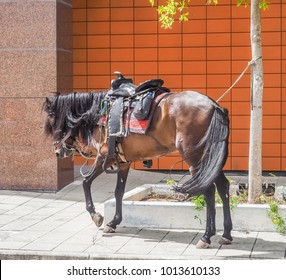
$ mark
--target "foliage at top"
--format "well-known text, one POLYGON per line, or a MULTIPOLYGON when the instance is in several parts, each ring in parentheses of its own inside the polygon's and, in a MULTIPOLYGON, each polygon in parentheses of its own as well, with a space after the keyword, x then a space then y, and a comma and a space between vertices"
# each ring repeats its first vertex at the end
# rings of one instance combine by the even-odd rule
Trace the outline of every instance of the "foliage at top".
MULTIPOLYGON (((159 5, 157 9, 159 16, 159 20, 161 23, 163 28, 168 29, 166 28, 171 28, 174 22, 177 15, 178 14, 180 14, 178 18, 180 22, 187 21, 189 20, 188 3, 192 1, 190 0, 182 0, 178 1, 174 0, 167 0, 165 5, 159 5)), ((268 7, 270 3, 266 0, 260 0, 259 7, 265 11, 268 7)), ((242 5, 247 6, 249 5, 249 0, 235 0, 237 1, 237 5, 238 7, 242 5)), ((207 4, 212 4, 217 5, 219 2, 219 0, 205 0, 207 4)), ((155 0, 149 0, 149 1, 153 7, 155 4, 155 0)))

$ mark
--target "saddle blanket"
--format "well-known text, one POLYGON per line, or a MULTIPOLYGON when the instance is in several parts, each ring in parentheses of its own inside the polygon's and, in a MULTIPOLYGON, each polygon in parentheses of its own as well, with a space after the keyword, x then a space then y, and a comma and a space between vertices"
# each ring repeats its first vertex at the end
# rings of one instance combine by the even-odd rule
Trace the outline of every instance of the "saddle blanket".
MULTIPOLYGON (((155 109, 161 100, 168 95, 172 94, 170 92, 166 92, 159 95, 155 98, 153 103, 151 109, 149 116, 146 120, 140 120, 136 118, 133 112, 134 108, 131 108, 131 112, 129 122, 129 132, 134 133, 141 134, 145 134, 148 129, 150 124, 152 120, 155 109)), ((127 119, 128 117, 126 113, 124 116, 124 122, 125 128, 128 121, 127 119)))
MULTIPOLYGON (((130 133, 142 134, 146 133, 152 120, 153 114, 155 110, 156 107, 162 99, 168 95, 170 95, 170 92, 166 92, 159 95, 154 99, 149 117, 145 120, 140 120, 136 118, 133 112, 135 108, 130 108, 129 119, 127 112, 124 115, 124 127, 127 128, 130 133), (128 124, 128 129, 127 127, 128 124)), ((106 116, 104 116, 100 119, 99 124, 106 126, 106 116)))
MULTIPOLYGON (((124 116, 124 126, 126 127, 128 123, 129 127, 129 132, 134 133, 141 134, 145 134, 145 133, 151 121, 150 115, 148 119, 144 120, 139 120, 135 117, 134 112, 134 108, 129 109, 131 110, 129 121, 128 122, 128 117, 126 113, 124 116)), ((153 108, 152 109, 153 111, 153 108)))

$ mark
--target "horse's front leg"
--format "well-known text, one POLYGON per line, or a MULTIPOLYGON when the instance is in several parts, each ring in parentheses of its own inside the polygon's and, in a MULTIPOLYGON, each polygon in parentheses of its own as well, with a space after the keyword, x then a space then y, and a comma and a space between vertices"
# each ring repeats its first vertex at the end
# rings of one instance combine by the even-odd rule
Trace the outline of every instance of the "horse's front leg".
POLYGON ((106 226, 104 230, 104 233, 113 233, 118 225, 121 223, 122 219, 122 201, 125 190, 125 187, 130 167, 130 163, 126 163, 121 165, 120 164, 119 169, 117 175, 117 180, 115 192, 116 207, 115 214, 113 218, 106 226))
POLYGON ((196 248, 203 249, 208 248, 211 243, 211 242, 210 238, 214 235, 216 234, 215 217, 216 212, 215 207, 215 187, 216 186, 212 185, 211 186, 204 195, 206 203, 206 208, 207 206, 206 213, 207 218, 206 225, 206 230, 203 236, 199 241, 197 244, 196 248))
MULTIPOLYGON (((96 178, 101 174, 103 173, 102 162, 102 158, 99 158, 94 171, 91 175, 85 178, 83 182, 83 186, 86 204, 86 209, 89 213, 96 226, 99 227, 102 225, 103 221, 103 216, 99 213, 95 211, 95 207, 92 199, 91 192, 91 185, 95 178, 96 178)), ((110 162, 111 166, 112 162, 110 162)))

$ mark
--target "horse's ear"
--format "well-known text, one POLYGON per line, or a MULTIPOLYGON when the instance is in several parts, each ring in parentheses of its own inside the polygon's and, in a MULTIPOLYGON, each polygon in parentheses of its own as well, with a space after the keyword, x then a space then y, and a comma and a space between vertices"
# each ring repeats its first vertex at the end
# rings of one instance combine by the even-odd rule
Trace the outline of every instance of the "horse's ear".
POLYGON ((43 110, 48 113, 51 107, 51 103, 52 103, 50 99, 49 99, 47 96, 43 105, 43 110))
POLYGON ((47 97, 46 98, 46 102, 44 103, 48 104, 51 104, 51 100, 47 97))

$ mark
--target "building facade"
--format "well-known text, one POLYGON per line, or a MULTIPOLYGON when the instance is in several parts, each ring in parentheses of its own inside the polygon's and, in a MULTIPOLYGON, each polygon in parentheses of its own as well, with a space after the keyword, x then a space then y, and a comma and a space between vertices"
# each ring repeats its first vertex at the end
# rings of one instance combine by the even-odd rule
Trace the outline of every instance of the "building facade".
MULTIPOLYGON (((165 80, 165 85, 174 91, 195 90, 207 95, 216 100, 229 88, 251 59, 250 38, 250 9, 243 7, 237 8, 235 2, 230 0, 219 0, 219 5, 213 6, 205 5, 206 0, 190 0, 189 20, 183 24, 176 21, 172 29, 164 30, 160 26, 156 9, 151 7, 148 0, 0 0, 0 74, 1 79, 0 100, 0 189, 33 189, 51 191, 56 191, 73 180, 73 162, 69 160, 57 160, 53 155, 51 142, 46 140, 43 134, 44 113, 41 108, 46 97, 57 91, 63 92, 78 91, 105 90, 110 87, 110 80, 114 78, 113 71, 120 71, 125 75, 133 78, 136 84, 152 78, 161 78, 165 80)), ((262 12, 262 32, 263 56, 265 79, 263 111, 263 170, 275 172, 286 170, 286 17, 286 0, 272 0, 268 11, 262 12)), ((250 72, 248 71, 231 91, 219 104, 229 109, 231 122, 230 152, 225 170, 248 170, 250 94, 250 72)), ((188 169, 177 153, 154 161, 153 169, 188 169)), ((133 168, 142 168, 142 163, 134 163, 133 168)))
MULTIPOLYGON (((190 20, 183 23, 175 22, 172 29, 165 30, 160 27, 156 8, 150 6, 149 0, 114 0, 88 1, 73 0, 73 49, 74 91, 100 90, 109 88, 114 71, 119 71, 132 78, 137 85, 147 79, 160 78, 165 79, 165 85, 175 91, 191 89, 205 94, 216 100, 230 87, 251 60, 250 35, 250 7, 236 7, 236 1, 220 0, 218 6, 206 5, 204 0, 190 0, 189 14, 190 20)), ((280 171, 286 170, 286 28, 286 0, 272 0, 268 10, 262 13, 262 36, 264 71, 265 75, 263 105, 263 170, 280 171)), ((250 106, 250 71, 248 71, 226 97, 220 101, 220 105, 229 109, 231 124, 230 149, 229 158, 225 166, 225 170, 248 170, 250 106)), ((177 153, 154 161, 153 169, 169 169, 175 164, 174 169, 188 169, 177 153)), ((135 163, 134 168, 142 168, 142 163, 135 163)), ((166 1, 156 1, 162 4, 166 1)))
POLYGON ((1 83, 0 94, 0 189, 25 189, 51 191, 56 191, 74 180, 73 167, 73 162, 69 159, 58 161, 53 153, 51 140, 44 139, 43 131, 44 119, 45 115, 42 111, 43 104, 46 96, 51 96, 53 92, 59 91, 66 92, 72 90, 72 0, 32 0, 6 0, 0 2, 0 79, 1 83))

